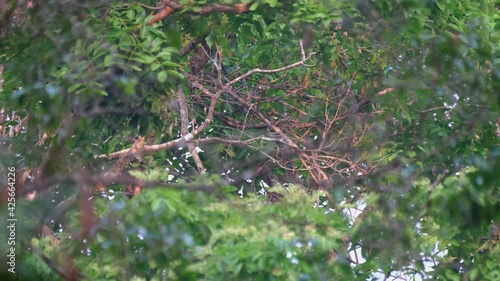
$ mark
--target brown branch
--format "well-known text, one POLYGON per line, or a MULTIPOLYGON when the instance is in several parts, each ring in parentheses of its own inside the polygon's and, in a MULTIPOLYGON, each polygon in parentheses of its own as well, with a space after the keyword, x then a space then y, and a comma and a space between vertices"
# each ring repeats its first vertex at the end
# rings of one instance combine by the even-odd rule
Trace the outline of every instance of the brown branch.
POLYGON ((244 99, 236 92, 231 90, 231 86, 238 82, 255 73, 272 73, 281 72, 301 65, 308 66, 305 62, 311 58, 315 53, 311 53, 306 56, 302 43, 300 44, 300 48, 302 56, 300 61, 280 68, 267 70, 258 68, 252 70, 234 79, 223 86, 217 93, 220 93, 221 91, 229 93, 234 98, 242 105, 246 107, 250 112, 263 121, 275 132, 280 136, 283 143, 287 145, 297 152, 304 167, 306 167, 314 181, 320 189, 324 190, 329 199, 331 199, 331 197, 326 190, 329 186, 329 182, 328 177, 319 165, 313 161, 313 166, 309 165, 306 160, 309 158, 289 136, 282 131, 282 129, 275 124, 252 104, 244 99))
MULTIPOLYGON (((311 58, 315 53, 313 52, 306 56, 302 43, 300 45, 302 57, 300 61, 280 68, 267 70, 256 68, 236 78, 224 85, 220 91, 226 91, 243 105, 247 107, 255 116, 262 120, 274 131, 282 138, 284 143, 299 153, 302 164, 309 170, 313 179, 320 188, 326 189, 325 183, 328 179, 327 175, 318 167, 313 168, 308 165, 304 158, 305 154, 293 140, 282 131, 280 127, 277 126, 263 114, 254 106, 241 97, 233 91, 229 91, 230 86, 238 82, 255 73, 273 73, 280 72, 302 65, 306 65, 305 62, 311 58)), ((330 196, 327 192, 327 196, 330 197, 330 196)))
POLYGON ((384 95, 395 90, 394 88, 389 88, 385 89, 381 91, 380 91, 376 94, 380 96, 383 95, 384 95))
POLYGON ((156 14, 155 15, 147 24, 150 25, 161 21, 166 18, 172 14, 176 12, 176 10, 172 8, 173 7, 166 5, 168 6, 166 6, 156 14))
POLYGON ((237 4, 233 6, 229 5, 224 5, 216 3, 205 6, 198 12, 193 12, 196 14, 204 15, 212 13, 225 13, 240 14, 248 12, 250 7, 250 6, 254 3, 250 2, 249 3, 245 3, 237 4))
MULTIPOLYGON (((141 154, 153 153, 157 151, 174 149, 173 148, 186 145, 198 135, 212 122, 214 114, 215 106, 220 96, 225 92, 229 92, 231 96, 235 97, 241 104, 246 106, 280 136, 280 141, 299 151, 301 150, 293 141, 266 117, 261 112, 256 110, 254 107, 233 91, 229 91, 230 86, 238 82, 255 73, 274 73, 284 71, 301 65, 305 65, 305 62, 311 58, 316 53, 310 53, 309 55, 303 56, 301 60, 297 62, 280 68, 267 70, 256 68, 234 79, 226 84, 220 89, 216 93, 212 93, 202 85, 196 81, 191 84, 200 90, 212 99, 205 119, 201 125, 190 133, 183 134, 180 138, 162 144, 150 145, 144 145, 141 149, 141 154)), ((104 154, 95 156, 95 158, 102 159, 107 159, 111 160, 120 158, 128 154, 130 149, 124 149, 124 150, 112 153, 108 155, 104 154)), ((323 179, 326 175, 322 171, 319 173, 323 179)), ((318 184, 321 180, 317 180, 318 184)))
MULTIPOLYGON (((299 154, 300 160, 305 168, 306 167, 314 181, 320 189, 324 190, 327 197, 331 200, 331 196, 326 190, 328 187, 328 178, 326 174, 319 165, 315 165, 315 167, 311 167, 306 161, 308 157, 304 151, 287 135, 283 132, 281 128, 277 126, 270 120, 261 112, 256 109, 256 107, 246 101, 236 93, 231 91, 228 91, 229 94, 237 100, 243 105, 247 107, 255 116, 262 120, 275 132, 280 136, 284 143, 293 149, 299 154)), ((286 66, 280 69, 288 69, 286 66)), ((296 63, 292 65, 301 65, 296 63)), ((237 80, 241 76, 232 81, 237 80)), ((247 72, 249 73, 253 71, 247 72)))
MULTIPOLYGON (((211 122, 213 118, 214 111, 215 105, 222 92, 215 94, 211 94, 212 98, 208 111, 206 118, 202 124, 197 128, 190 133, 179 138, 165 143, 153 145, 145 145, 142 151, 143 154, 153 153, 157 151, 165 150, 169 150, 178 147, 183 147, 196 136, 208 126, 211 122)), ((120 151, 109 154, 110 155, 102 154, 95 157, 95 158, 100 159, 107 159, 112 160, 117 159, 128 153, 129 149, 125 149, 120 151)))
MULTIPOLYGON (((188 11, 192 14, 202 15, 206 15, 212 13, 225 13, 240 14, 244 13, 249 12, 252 2, 247 3, 242 3, 234 5, 225 5, 216 3, 203 6, 200 10, 196 11, 188 11)), ((165 5, 154 17, 153 19, 148 22, 148 25, 151 25, 164 19, 176 12, 184 10, 186 7, 173 0, 162 0, 163 4, 158 7, 153 8, 159 8, 163 5, 165 5)))
POLYGON ((247 104, 242 101, 242 104, 246 105, 255 115, 269 125, 269 127, 281 137, 282 142, 290 147, 295 151, 296 151, 303 166, 307 169, 313 180, 316 184, 318 188, 324 190, 327 197, 332 201, 331 195, 327 191, 329 188, 329 181, 328 177, 319 164, 316 164, 317 160, 312 157, 307 155, 305 151, 298 146, 288 135, 283 132, 281 128, 270 121, 265 115, 258 111, 252 106, 247 104), (308 162, 308 160, 313 162, 311 166, 308 162))
POLYGON ((122 150, 123 151, 116 152, 109 155, 100 155, 96 157, 100 159, 107 158, 111 160, 112 159, 116 159, 120 158, 120 162, 119 160, 116 165, 117 170, 121 170, 120 171, 138 156, 140 156, 145 149, 145 141, 144 137, 139 137, 132 146, 131 148, 122 150))

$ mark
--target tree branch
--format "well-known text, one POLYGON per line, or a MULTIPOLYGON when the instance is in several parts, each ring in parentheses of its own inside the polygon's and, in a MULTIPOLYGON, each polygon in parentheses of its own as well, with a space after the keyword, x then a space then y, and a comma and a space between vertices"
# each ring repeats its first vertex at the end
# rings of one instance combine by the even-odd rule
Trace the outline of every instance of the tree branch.
MULTIPOLYGON (((181 135, 184 136, 188 134, 189 119, 188 114, 188 108, 185 96, 180 86, 176 93, 178 99, 181 118, 181 135)), ((205 174, 206 170, 199 156, 195 145, 191 142, 187 142, 187 146, 192 157, 197 167, 200 174, 205 174)))
MULTIPOLYGON (((191 84, 200 90, 208 96, 211 97, 211 102, 205 119, 201 125, 190 133, 184 134, 179 138, 165 143, 153 145, 144 145, 141 149, 142 154, 148 154, 163 150, 169 150, 177 147, 184 146, 191 141, 207 127, 212 122, 214 114, 215 106, 220 96, 236 83, 255 73, 274 73, 284 71, 301 65, 305 65, 305 62, 311 58, 316 53, 310 53, 309 55, 303 56, 301 60, 295 63, 276 69, 265 70, 258 68, 252 70, 234 79, 226 84, 220 89, 216 93, 212 93, 202 85, 196 81, 191 84)), ((280 141, 300 151, 298 147, 293 141, 268 119, 257 111, 255 111, 264 122, 281 136, 280 141)), ((127 154, 130 149, 125 149, 108 155, 102 154, 94 157, 98 159, 107 159, 111 160, 120 158, 127 154)), ((229 91, 231 95, 241 102, 241 104, 246 106, 253 110, 251 105, 250 105, 242 98, 232 91, 229 91)))
MULTIPOLYGON (((254 3, 251 2, 247 3, 242 3, 234 5, 225 5, 217 3, 210 4, 203 6, 199 10, 195 11, 192 10, 187 13, 191 13, 189 14, 206 15, 212 13, 225 13, 240 14, 245 13, 250 11, 250 6, 254 3)), ((180 11, 184 10, 186 7, 173 0, 162 0, 163 4, 156 7, 154 9, 158 8, 162 9, 154 16, 154 18, 148 22, 148 25, 151 25, 164 19, 174 13, 180 11)))

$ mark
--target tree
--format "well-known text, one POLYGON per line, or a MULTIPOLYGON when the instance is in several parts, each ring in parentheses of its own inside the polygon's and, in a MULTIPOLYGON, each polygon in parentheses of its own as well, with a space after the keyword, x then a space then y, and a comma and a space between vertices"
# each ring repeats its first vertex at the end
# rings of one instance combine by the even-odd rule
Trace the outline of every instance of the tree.
MULTIPOLYGON (((65 1, 5 1, 0 2, 2 13, 0 71, 3 81, 1 94, 0 133, 5 192, 2 213, 18 219, 15 230, 16 275, 23 280, 332 280, 395 279, 494 280, 499 277, 499 147, 499 60, 498 5, 488 0, 466 3, 459 1, 354 1, 331 0, 275 1, 162 1, 158 3, 110 1, 69 2, 65 1)), ((15 232, 5 228, 2 238, 15 232)))

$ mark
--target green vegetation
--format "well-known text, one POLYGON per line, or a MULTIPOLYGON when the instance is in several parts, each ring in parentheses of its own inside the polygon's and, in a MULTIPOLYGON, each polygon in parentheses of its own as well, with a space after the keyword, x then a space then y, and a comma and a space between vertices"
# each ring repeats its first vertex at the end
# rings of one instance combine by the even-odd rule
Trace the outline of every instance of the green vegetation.
MULTIPOLYGON (((2 188, 1 219, 9 225, 8 218, 17 218, 15 231, 2 226, 1 253, 15 252, 15 275, 6 270, 0 273, 2 280, 491 280, 500 280, 500 4, 494 0, 467 1, 455 0, 299 0, 214 0, 110 1, 32 1, 0 0, 0 184, 2 188), (15 233, 15 246, 6 240, 15 233)), ((0 259, 11 268, 9 255, 0 259)))

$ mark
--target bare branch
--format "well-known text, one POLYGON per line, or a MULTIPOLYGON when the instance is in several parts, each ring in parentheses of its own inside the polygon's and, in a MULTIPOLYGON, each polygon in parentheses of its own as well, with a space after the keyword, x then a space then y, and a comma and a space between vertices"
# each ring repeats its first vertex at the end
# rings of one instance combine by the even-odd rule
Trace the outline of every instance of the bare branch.
POLYGON ((381 91, 380 91, 376 94, 380 96, 383 95, 384 95, 395 90, 394 88, 389 88, 385 89, 381 91))
MULTIPOLYGON (((162 144, 150 145, 144 145, 141 150, 142 154, 147 154, 162 150, 169 150, 178 147, 185 146, 199 134, 212 122, 214 114, 215 106, 218 100, 223 93, 228 91, 232 85, 255 73, 275 73, 284 71, 298 66, 305 65, 305 62, 311 58, 315 53, 313 52, 304 57, 299 61, 283 67, 275 69, 266 70, 258 68, 252 70, 234 79, 226 84, 220 89, 216 93, 212 93, 198 82, 192 82, 192 85, 200 90, 208 96, 212 98, 205 119, 201 125, 190 133, 184 132, 180 138, 162 144)), ((260 112, 255 110, 254 107, 237 94, 231 91, 229 91, 230 95, 236 98, 241 104, 245 106, 255 114, 276 132, 280 135, 279 141, 290 146, 296 150, 300 151, 299 147, 285 134, 266 117, 260 112)), ((128 153, 130 149, 124 149, 124 150, 112 153, 108 155, 103 154, 94 157, 100 159, 107 159, 111 160, 120 158, 128 153)), ((187 106, 185 101, 179 100, 181 108, 181 115, 183 110, 186 110, 186 116, 187 114, 187 106)), ((185 125, 185 124, 181 126, 181 131, 185 125)))
POLYGON ((261 137, 257 137, 244 140, 242 139, 227 139, 216 137, 197 139, 194 142, 198 145, 203 145, 213 143, 222 143, 236 145, 249 145, 258 141, 265 141, 279 143, 284 143, 282 138, 274 138, 262 136, 261 137))
POLYGON ((302 40, 299 41, 301 54, 302 56, 302 60, 305 61, 306 59, 305 51, 304 48, 302 40))
MULTIPOLYGON (((181 135, 184 136, 188 135, 188 129, 189 123, 188 110, 187 101, 180 86, 176 93, 178 99, 180 112, 181 116, 181 135)), ((191 142, 187 142, 187 146, 196 165, 200 174, 205 174, 206 170, 199 156, 195 145, 191 142)))
POLYGON ((234 79, 226 84, 225 87, 226 88, 244 79, 253 74, 258 73, 275 73, 284 71, 301 65, 305 65, 305 62, 311 58, 317 52, 312 52, 304 58, 297 62, 280 68, 274 69, 265 70, 265 69, 256 68, 234 79))

